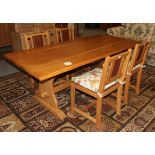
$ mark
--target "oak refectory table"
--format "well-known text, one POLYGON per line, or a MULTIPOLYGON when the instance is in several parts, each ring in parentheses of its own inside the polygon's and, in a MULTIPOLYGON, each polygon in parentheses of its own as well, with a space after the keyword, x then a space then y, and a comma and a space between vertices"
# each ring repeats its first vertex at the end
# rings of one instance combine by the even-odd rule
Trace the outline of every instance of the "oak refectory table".
MULTIPOLYGON (((23 51, 13 52, 5 54, 5 58, 13 64, 17 66, 22 69, 33 77, 39 80, 39 85, 38 89, 35 94, 35 97, 57 116, 63 120, 66 116, 62 110, 58 106, 56 97, 54 92, 58 92, 57 88, 54 88, 54 81, 55 77, 61 74, 75 69, 82 66, 104 58, 109 55, 113 55, 126 50, 129 48, 133 48, 137 42, 132 40, 104 35, 95 36, 91 37, 77 39, 77 40, 67 42, 55 45, 46 46, 38 48, 31 49, 23 51)), ((70 82, 68 81, 62 86, 60 86, 59 90, 62 88, 66 88, 70 86, 70 82)))

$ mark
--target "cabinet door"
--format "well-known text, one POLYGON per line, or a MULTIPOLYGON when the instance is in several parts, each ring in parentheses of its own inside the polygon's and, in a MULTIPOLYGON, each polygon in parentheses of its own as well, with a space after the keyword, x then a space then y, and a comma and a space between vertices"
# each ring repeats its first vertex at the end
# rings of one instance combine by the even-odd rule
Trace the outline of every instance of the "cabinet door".
POLYGON ((9 26, 11 25, 4 23, 0 23, 0 46, 6 46, 11 44, 10 37, 10 27, 9 26))

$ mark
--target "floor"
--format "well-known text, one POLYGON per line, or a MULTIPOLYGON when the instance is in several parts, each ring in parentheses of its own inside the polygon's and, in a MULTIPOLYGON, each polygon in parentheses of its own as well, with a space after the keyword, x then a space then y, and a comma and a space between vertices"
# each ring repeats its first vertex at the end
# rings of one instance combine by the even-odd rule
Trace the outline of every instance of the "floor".
POLYGON ((11 74, 18 72, 19 72, 19 70, 8 62, 4 60, 0 60, 0 77, 1 77, 11 74))
MULTIPOLYGON (((45 107, 41 105, 38 101, 33 98, 34 91, 31 87, 28 78, 26 74, 22 72, 18 72, 0 78, 0 131, 24 131, 22 132, 31 131, 36 131, 34 132, 43 131, 60 131, 87 132, 97 131, 94 124, 90 121, 83 117, 75 113, 74 114, 70 113, 70 93, 69 89, 61 92, 57 93, 57 99, 59 103, 59 107, 63 110, 67 117, 66 119, 62 121, 56 117, 45 107)), ((131 89, 129 93, 129 104, 126 106, 122 106, 122 112, 120 116, 116 116, 115 108, 111 107, 106 100, 103 104, 102 113, 102 132, 122 131, 120 132, 127 131, 155 131, 155 68, 147 66, 144 70, 142 85, 142 91, 140 95, 136 95, 135 91, 131 89)), ((77 92, 76 103, 82 108, 91 103, 94 102, 94 99, 84 94, 77 92)), ((112 101, 110 102, 115 102, 115 98, 108 95, 106 99, 112 101)), ((95 114, 95 106, 90 109, 90 114, 94 116, 95 114)), ((133 84, 135 81, 133 78, 133 84)))
POLYGON ((12 51, 12 50, 11 46, 7 46, 3 47, 0 47, 0 77, 1 77, 11 74, 18 72, 20 71, 16 68, 16 67, 12 65, 7 61, 4 59, 4 54, 12 51))

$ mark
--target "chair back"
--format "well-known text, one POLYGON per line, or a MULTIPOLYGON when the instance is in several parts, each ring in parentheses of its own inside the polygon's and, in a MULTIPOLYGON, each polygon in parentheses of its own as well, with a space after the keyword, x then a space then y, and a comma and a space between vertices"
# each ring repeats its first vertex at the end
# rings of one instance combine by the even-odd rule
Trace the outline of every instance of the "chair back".
POLYGON ((129 49, 128 51, 124 52, 121 53, 113 56, 110 56, 106 57, 105 61, 103 65, 103 69, 102 73, 101 80, 99 88, 99 92, 102 93, 106 89, 105 86, 109 84, 110 85, 115 83, 122 82, 122 83, 124 82, 127 69, 130 58, 131 52, 133 50, 129 49))
POLYGON ((61 43, 67 41, 74 40, 74 36, 73 29, 68 27, 69 28, 56 28, 56 35, 57 43, 61 43))
POLYGON ((128 73, 132 73, 132 70, 138 65, 139 65, 143 66, 145 62, 145 61, 148 51, 150 44, 150 42, 143 42, 145 43, 137 44, 136 44, 132 54, 129 67, 128 72, 128 73))
POLYGON ((25 34, 24 36, 26 44, 26 49, 28 49, 40 47, 47 45, 51 44, 50 43, 49 39, 48 32, 43 32, 41 33, 29 34, 25 34))

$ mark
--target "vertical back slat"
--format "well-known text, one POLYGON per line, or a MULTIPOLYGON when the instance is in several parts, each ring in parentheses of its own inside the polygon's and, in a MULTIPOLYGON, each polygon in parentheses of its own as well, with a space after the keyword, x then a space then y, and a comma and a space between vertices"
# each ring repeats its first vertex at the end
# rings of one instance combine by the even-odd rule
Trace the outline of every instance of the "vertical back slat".
POLYGON ((69 41, 70 39, 69 29, 65 29, 61 31, 62 37, 62 41, 69 41))
POLYGON ((141 63, 142 61, 145 50, 145 45, 143 44, 141 45, 140 45, 137 51, 136 58, 135 59, 134 66, 135 66, 141 63))
POLYGON ((121 59, 116 60, 113 64, 114 64, 114 69, 113 67, 111 78, 117 75, 118 72, 120 67, 121 61, 121 59))
POLYGON ((37 36, 32 36, 32 37, 34 48, 39 47, 45 46, 44 45, 43 36, 41 35, 35 35, 37 36))

